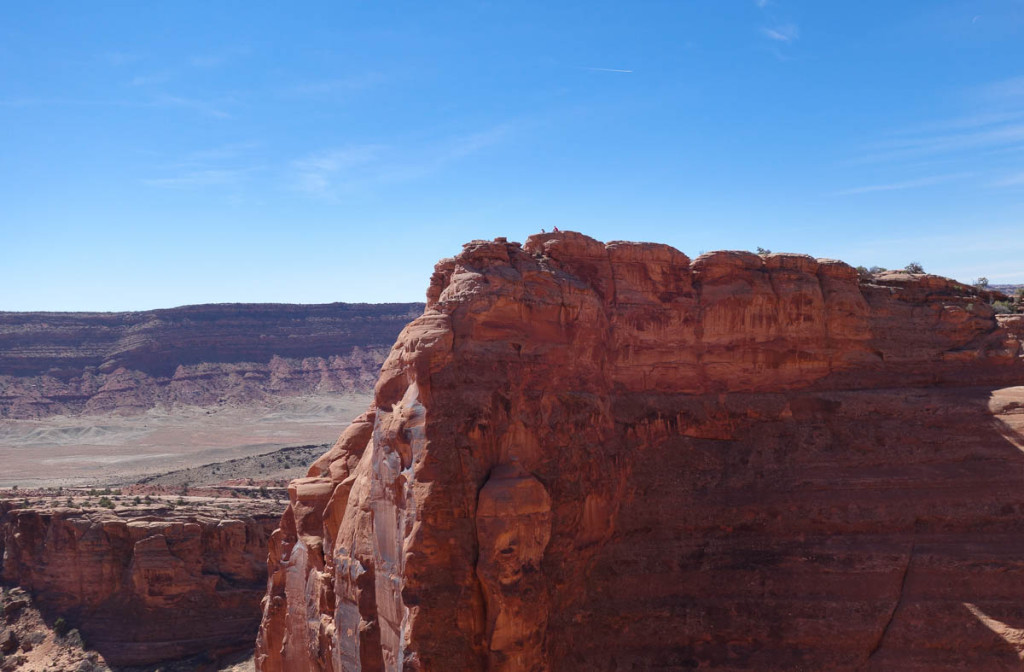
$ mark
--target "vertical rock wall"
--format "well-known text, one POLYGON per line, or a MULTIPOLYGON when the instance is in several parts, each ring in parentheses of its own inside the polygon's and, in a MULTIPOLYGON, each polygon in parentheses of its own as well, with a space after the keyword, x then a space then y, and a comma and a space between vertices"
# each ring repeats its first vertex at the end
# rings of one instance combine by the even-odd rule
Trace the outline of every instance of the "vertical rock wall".
POLYGON ((502 240, 470 243, 461 255, 437 264, 424 314, 404 330, 384 366, 371 407, 291 489, 291 504, 271 542, 269 587, 257 649, 257 669, 350 671, 448 670, 837 669, 889 664, 885 669, 995 669, 1016 654, 1010 641, 1024 584, 1006 579, 1018 571, 1017 516, 1024 504, 1021 446, 1024 370, 1021 319, 999 320, 975 290, 935 276, 894 274, 863 279, 845 263, 802 256, 719 252, 691 260, 666 245, 598 242, 574 232, 532 236, 524 246, 502 240))
POLYGON ((147 665, 203 653, 215 656, 247 648, 258 623, 258 607, 266 575, 263 561, 275 514, 237 511, 234 518, 224 518, 220 509, 164 511, 89 511, 60 507, 52 509, 13 506, 8 502, 0 502, 0 577, 6 583, 18 585, 32 592, 37 605, 53 618, 60 617, 81 631, 87 642, 114 665, 147 665))

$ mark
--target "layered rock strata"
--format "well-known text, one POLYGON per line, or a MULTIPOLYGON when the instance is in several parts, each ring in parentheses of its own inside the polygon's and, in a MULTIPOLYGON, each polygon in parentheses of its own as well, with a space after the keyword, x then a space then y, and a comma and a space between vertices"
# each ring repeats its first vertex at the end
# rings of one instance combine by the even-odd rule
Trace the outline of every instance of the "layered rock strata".
POLYGON ((290 489, 290 505, 270 543, 270 574, 257 650, 257 669, 267 672, 310 670, 395 672, 418 670, 628 670, 1015 669, 1024 653, 1024 517, 1024 317, 996 317, 983 295, 945 278, 897 273, 862 277, 845 263, 792 254, 711 253, 692 260, 669 246, 619 242, 604 244, 574 232, 532 236, 525 244, 477 241, 435 268, 424 314, 404 329, 382 369, 373 406, 290 489))
POLYGON ((317 305, 259 304, 217 304, 128 313, 0 313, 0 418, 25 418, 61 414, 141 411, 155 406, 180 404, 206 406, 228 403, 253 403, 283 396, 328 392, 361 392, 371 389, 387 351, 402 327, 422 310, 422 304, 335 304, 317 305))
POLYGON ((86 641, 112 665, 144 665, 204 654, 214 657, 250 647, 259 622, 259 603, 265 589, 267 541, 279 517, 279 509, 268 504, 238 504, 230 515, 218 507, 193 504, 170 510, 165 506, 124 507, 86 511, 60 506, 26 506, 0 501, 0 579, 32 592, 37 605, 53 619, 59 617, 80 630, 86 641))

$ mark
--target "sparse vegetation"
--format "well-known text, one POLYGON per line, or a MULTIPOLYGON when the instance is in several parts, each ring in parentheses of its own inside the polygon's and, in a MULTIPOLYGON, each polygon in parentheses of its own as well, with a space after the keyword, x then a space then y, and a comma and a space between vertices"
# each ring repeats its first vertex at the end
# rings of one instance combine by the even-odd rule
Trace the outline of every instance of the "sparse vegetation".
POLYGON ((102 496, 99 500, 97 504, 99 507, 104 508, 113 509, 115 506, 114 502, 107 496, 102 496))
POLYGON ((920 263, 916 261, 912 261, 906 265, 904 269, 907 273, 920 274, 925 272, 923 267, 920 263))
POLYGON ((875 274, 884 272, 888 270, 886 267, 876 266, 878 265, 873 265, 867 270, 871 274, 875 274))
POLYGON ((982 277, 977 278, 973 284, 975 288, 983 289, 989 287, 989 281, 987 277, 982 276, 982 277))
POLYGON ((758 246, 756 249, 757 254, 763 257, 768 255, 773 252, 769 249, 758 246))

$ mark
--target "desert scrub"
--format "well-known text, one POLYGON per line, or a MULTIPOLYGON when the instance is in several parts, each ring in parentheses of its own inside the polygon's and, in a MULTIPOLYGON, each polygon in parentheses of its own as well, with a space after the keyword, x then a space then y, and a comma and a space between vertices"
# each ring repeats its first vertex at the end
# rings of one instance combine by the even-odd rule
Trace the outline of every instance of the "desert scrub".
POLYGON ((992 306, 996 314, 1011 314, 1016 312, 1015 306, 1011 303, 1007 301, 995 301, 992 306))

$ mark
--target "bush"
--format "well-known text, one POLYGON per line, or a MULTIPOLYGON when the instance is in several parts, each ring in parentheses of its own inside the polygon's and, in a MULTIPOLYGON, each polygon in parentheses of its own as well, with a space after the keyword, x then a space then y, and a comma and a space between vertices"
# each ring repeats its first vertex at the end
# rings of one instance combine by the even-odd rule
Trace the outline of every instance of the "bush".
POLYGON ((888 269, 885 267, 874 265, 867 270, 871 274, 875 274, 887 271, 888 269))
POLYGON ((1015 312, 1014 306, 1010 302, 1004 301, 997 301, 992 304, 996 314, 1010 314, 1015 312))
POLYGON ((925 272, 923 266, 919 262, 913 261, 906 265, 904 270, 909 273, 913 273, 918 274, 925 272))
POLYGON ((58 617, 54 623, 53 629, 56 634, 60 637, 64 637, 69 631, 70 627, 66 621, 63 617, 58 617))
POLYGON ((989 287, 989 281, 987 277, 983 276, 976 279, 974 283, 974 287, 982 289, 989 287))
POLYGON ((104 508, 113 509, 115 506, 113 502, 109 497, 103 495, 98 502, 98 506, 104 508))

